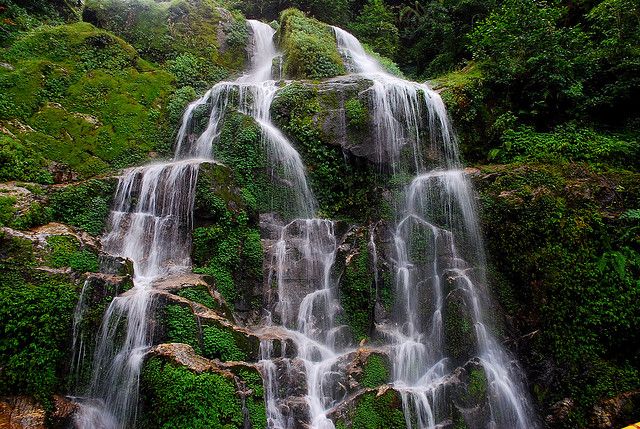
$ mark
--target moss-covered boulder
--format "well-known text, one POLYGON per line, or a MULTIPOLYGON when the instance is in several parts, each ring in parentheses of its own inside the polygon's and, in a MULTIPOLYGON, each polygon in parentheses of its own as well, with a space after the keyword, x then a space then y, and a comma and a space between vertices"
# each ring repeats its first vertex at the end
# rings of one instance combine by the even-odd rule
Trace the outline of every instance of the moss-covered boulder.
POLYGON ((361 392, 341 405, 340 409, 334 411, 330 417, 334 420, 337 429, 345 429, 349 428, 358 429, 403 429, 407 427, 404 415, 402 409, 402 399, 399 392, 386 386, 379 389, 369 389, 361 392))
POLYGON ((227 167, 211 164, 202 164, 196 189, 195 212, 198 216, 199 223, 192 233, 193 241, 192 255, 194 266, 194 272, 210 276, 213 280, 216 289, 222 296, 228 305, 246 318, 251 316, 253 310, 260 308, 260 295, 262 276, 263 251, 257 224, 258 220, 254 211, 250 209, 244 196, 236 186, 230 171, 227 167))
POLYGON ((142 428, 197 427, 251 428, 260 429, 266 428, 266 415, 261 378, 256 368, 250 365, 242 364, 225 366, 196 355, 191 347, 181 344, 164 344, 156 347, 144 365, 141 376, 141 392, 143 404, 138 423, 142 428))
POLYGON ((283 71, 287 77, 297 79, 319 79, 333 77, 344 74, 346 71, 339 53, 333 32, 329 26, 305 15, 304 13, 296 9, 287 9, 280 14, 279 42, 284 54, 283 71))

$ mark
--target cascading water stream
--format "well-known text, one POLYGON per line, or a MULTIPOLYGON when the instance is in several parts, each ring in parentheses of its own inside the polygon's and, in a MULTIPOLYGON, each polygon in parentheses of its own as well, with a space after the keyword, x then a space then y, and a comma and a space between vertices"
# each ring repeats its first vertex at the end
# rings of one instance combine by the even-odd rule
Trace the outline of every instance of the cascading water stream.
POLYGON ((537 424, 518 368, 487 327, 487 299, 482 293, 487 285, 484 275, 485 260, 472 188, 461 167, 457 146, 442 99, 428 85, 411 82, 392 76, 373 58, 367 54, 356 38, 344 30, 334 27, 338 47, 350 72, 372 81, 370 95, 379 161, 391 164, 391 171, 417 176, 406 188, 403 201, 397 206, 398 218, 394 234, 396 299, 393 324, 379 327, 393 341, 393 385, 402 395, 407 427, 436 428, 444 415, 444 388, 451 370, 444 348, 445 343, 443 315, 446 310, 446 294, 458 290, 462 295, 475 330, 477 354, 487 379, 490 416, 484 427, 506 429, 536 428, 537 424), (414 248, 416 236, 424 240, 419 252, 414 248), (420 146, 427 132, 431 144, 428 148, 420 146), (426 160, 435 167, 428 172, 426 160))
MULTIPOLYGON (((305 398, 309 411, 309 422, 312 428, 334 428, 333 423, 326 416, 326 412, 335 404, 333 392, 329 392, 335 384, 332 369, 340 355, 335 349, 335 338, 340 329, 333 323, 339 307, 334 296, 335 283, 332 274, 337 247, 332 221, 314 218, 317 203, 307 184, 304 166, 298 153, 281 131, 273 125, 269 110, 279 87, 272 74, 273 64, 279 55, 273 40, 275 31, 268 25, 255 21, 249 21, 255 40, 252 73, 238 80, 240 111, 252 117, 260 127, 270 156, 284 169, 284 173, 292 184, 295 203, 289 210, 294 219, 282 227, 280 236, 275 246, 273 269, 278 288, 278 299, 274 306, 274 312, 287 336, 294 342, 297 353, 295 360, 303 363, 307 389, 305 398), (287 278, 293 271, 299 274, 295 279, 287 278)), ((272 340, 264 340, 261 344, 262 370, 264 378, 268 425, 272 428, 294 428, 296 424, 279 394, 278 375, 278 364, 288 372, 295 363, 285 357, 274 357, 272 340)), ((269 316, 267 325, 272 323, 269 316)))

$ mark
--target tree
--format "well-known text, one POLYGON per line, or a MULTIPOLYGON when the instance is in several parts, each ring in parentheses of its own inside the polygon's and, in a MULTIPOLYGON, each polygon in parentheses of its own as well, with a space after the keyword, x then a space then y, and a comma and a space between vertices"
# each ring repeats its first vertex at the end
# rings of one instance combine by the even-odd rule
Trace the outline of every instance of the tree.
POLYGON ((541 2, 526 0, 506 0, 502 6, 477 25, 469 37, 469 47, 475 59, 480 62, 484 73, 495 93, 503 94, 508 104, 507 109, 534 120, 540 125, 550 126, 564 117, 574 115, 577 107, 584 99, 583 86, 589 71, 590 62, 585 53, 589 51, 589 40, 579 27, 565 28, 558 24, 563 15, 563 9, 541 2))
POLYGON ((393 14, 383 0, 369 0, 353 23, 349 27, 354 34, 363 42, 370 46, 373 50, 382 55, 394 59, 398 49, 399 41, 399 32, 394 23, 395 19, 393 14))

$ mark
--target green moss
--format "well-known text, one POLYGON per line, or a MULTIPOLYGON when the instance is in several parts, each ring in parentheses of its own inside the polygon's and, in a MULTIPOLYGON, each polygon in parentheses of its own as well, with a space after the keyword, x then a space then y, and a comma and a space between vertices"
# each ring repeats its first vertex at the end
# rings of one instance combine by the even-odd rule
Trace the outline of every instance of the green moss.
POLYGON ((173 75, 156 69, 140 60, 132 47, 120 39, 87 23, 77 23, 53 27, 40 27, 15 41, 5 53, 5 57, 12 65, 12 69, 0 68, 0 121, 6 130, 0 141, 0 155, 6 163, 0 170, 0 178, 7 180, 25 180, 49 184, 54 177, 41 167, 56 163, 82 177, 88 177, 145 161, 151 151, 168 151, 172 141, 168 115, 165 107, 167 97, 173 90, 173 75))
POLYGON ((462 69, 452 71, 446 74, 440 76, 430 81, 430 83, 434 89, 443 89, 447 91, 455 89, 463 88, 477 80, 482 78, 481 68, 474 62, 471 62, 462 69))
POLYGON ((203 352, 205 357, 212 358, 217 358, 223 361, 241 361, 246 360, 246 354, 240 349, 236 343, 233 333, 228 330, 221 329, 214 326, 205 326, 202 331, 203 343, 203 352))
POLYGON ((200 353, 200 333, 197 320, 192 310, 189 306, 180 304, 169 304, 164 308, 165 315, 166 337, 168 342, 173 342, 187 344, 193 347, 196 353, 200 353))
POLYGON ((363 372, 361 384, 367 388, 375 388, 389 382, 390 375, 389 368, 389 362, 387 358, 378 354, 371 354, 366 361, 363 367, 363 372))
POLYGON ((31 268, 36 265, 31 242, 0 233, 0 296, 0 324, 3 334, 0 340, 0 393, 4 395, 26 394, 33 395, 47 406, 51 405, 51 396, 62 389, 66 366, 70 360, 69 347, 72 317, 77 298, 77 287, 65 277, 52 275, 31 268))
POLYGON ((351 98, 345 102, 344 107, 345 111, 345 115, 349 125, 358 129, 363 129, 369 127, 369 114, 368 110, 362 103, 359 99, 355 98, 351 98))
POLYGON ((354 429, 404 429, 406 425, 400 397, 395 391, 390 390, 380 396, 376 396, 376 392, 367 392, 358 399, 356 408, 353 414, 353 419, 350 427, 354 429))
POLYGON ((289 78, 303 79, 307 78, 314 79, 328 78, 344 74, 346 72, 336 45, 335 38, 330 28, 316 20, 305 16, 303 12, 296 9, 287 9, 280 14, 280 44, 283 48, 285 56, 284 63, 284 72, 289 78))
POLYGON ((360 340, 369 336, 373 327, 373 315, 376 299, 374 284, 374 280, 370 264, 369 252, 366 238, 361 238, 358 243, 358 253, 354 255, 346 266, 345 271, 341 279, 339 291, 340 293, 340 302, 348 323, 351 328, 355 338, 360 340))
POLYGON ((82 249, 79 242, 73 236, 48 236, 47 241, 48 248, 47 261, 48 265, 54 268, 69 267, 74 270, 80 272, 97 272, 99 267, 98 257, 95 253, 86 249, 82 249))
POLYGON ((95 179, 76 185, 71 185, 54 190, 50 197, 50 203, 53 214, 55 220, 75 226, 93 235, 98 235, 102 233, 108 216, 110 203, 112 196, 115 191, 115 185, 114 181, 99 180, 95 179))
POLYGON ((195 373, 186 368, 164 361, 160 358, 154 357, 145 362, 141 376, 141 391, 145 405, 145 410, 139 420, 142 428, 202 428, 212 428, 239 429, 243 427, 243 416, 241 404, 233 381, 221 375, 209 372, 195 373))

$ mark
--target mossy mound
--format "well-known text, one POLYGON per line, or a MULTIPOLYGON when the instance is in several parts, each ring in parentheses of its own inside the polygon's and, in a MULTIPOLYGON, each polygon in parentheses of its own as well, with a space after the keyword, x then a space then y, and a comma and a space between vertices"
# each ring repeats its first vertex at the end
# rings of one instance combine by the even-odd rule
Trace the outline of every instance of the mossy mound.
POLYGON ((78 23, 53 27, 42 26, 20 38, 3 54, 11 68, 0 67, 0 158, 3 162, 0 168, 0 180, 19 180, 50 184, 56 177, 55 171, 68 170, 67 177, 85 178, 142 162, 154 151, 167 152, 171 144, 172 133, 165 106, 168 95, 173 91, 174 77, 143 62, 132 47, 120 39, 87 23, 78 23))
POLYGON ((344 74, 346 71, 337 48, 335 37, 330 27, 312 18, 307 17, 304 13, 296 9, 287 9, 280 14, 280 33, 279 40, 284 53, 284 61, 283 70, 287 77, 297 79, 320 79, 333 77, 344 74))
POLYGON ((400 394, 391 388, 385 391, 368 391, 354 398, 350 408, 345 415, 336 420, 336 429, 402 429, 406 428, 406 421, 402 409, 402 400, 400 394))
MULTIPOLYGON (((292 138, 308 169, 309 178, 320 206, 320 210, 323 217, 351 220, 359 222, 379 218, 384 206, 384 200, 380 198, 378 185, 382 182, 377 167, 352 151, 345 150, 335 138, 333 131, 325 126, 329 115, 337 110, 344 121, 343 103, 353 98, 352 93, 343 93, 338 90, 333 91, 331 86, 320 89, 319 85, 296 82, 288 85, 279 91, 272 105, 273 118, 276 124, 292 138)), ((361 116, 366 114, 363 106, 354 107, 356 103, 352 101, 348 127, 355 133, 359 132, 361 116)), ((335 124, 341 118, 332 118, 335 124)), ((361 87, 355 84, 354 89, 361 87)))

